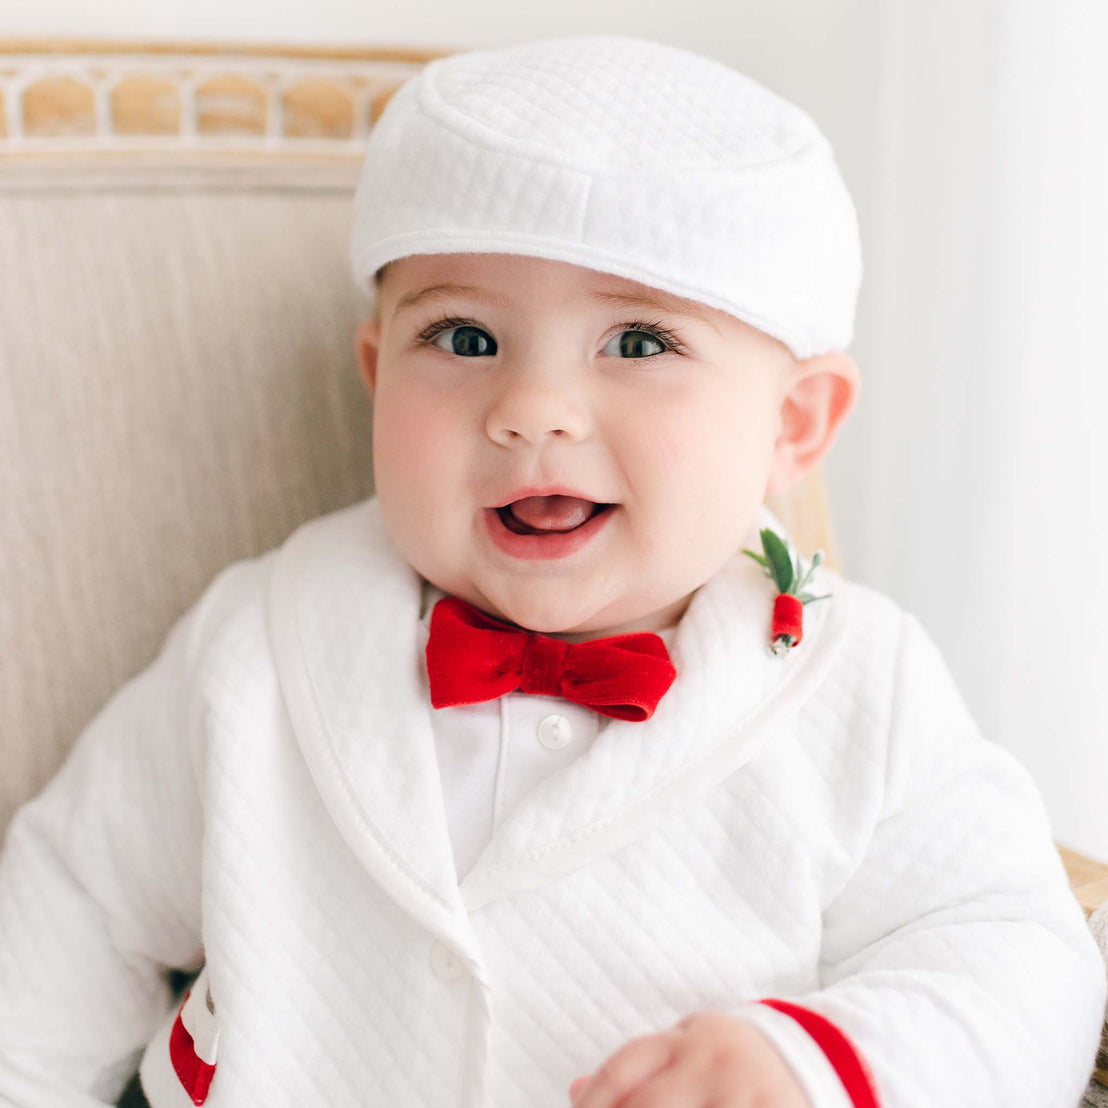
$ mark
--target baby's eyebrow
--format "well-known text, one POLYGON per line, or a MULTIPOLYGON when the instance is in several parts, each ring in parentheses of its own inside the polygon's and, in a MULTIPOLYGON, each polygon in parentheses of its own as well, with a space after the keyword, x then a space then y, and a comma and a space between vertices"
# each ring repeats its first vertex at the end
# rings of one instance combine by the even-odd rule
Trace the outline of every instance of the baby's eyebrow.
POLYGON ((440 283, 400 297, 394 310, 394 315, 398 316, 404 311, 417 305, 426 299, 439 298, 451 295, 466 295, 481 302, 506 310, 512 305, 507 297, 476 286, 464 285, 453 283, 440 283))
POLYGON ((589 290, 588 294, 590 298, 600 303, 618 307, 646 307, 669 314, 681 315, 698 319, 717 330, 714 323, 701 311, 690 302, 670 297, 660 291, 645 293, 621 293, 598 290, 589 290))
MULTIPOLYGON (((640 293, 625 293, 591 289, 587 291, 588 297, 598 303, 610 306, 628 308, 648 308, 666 313, 696 318, 718 330, 713 322, 690 302, 670 297, 660 291, 640 293)), ((453 295, 466 295, 478 301, 505 310, 511 307, 510 298, 480 287, 447 282, 430 286, 418 291, 406 294, 399 299, 394 312, 396 316, 426 300, 453 295)))

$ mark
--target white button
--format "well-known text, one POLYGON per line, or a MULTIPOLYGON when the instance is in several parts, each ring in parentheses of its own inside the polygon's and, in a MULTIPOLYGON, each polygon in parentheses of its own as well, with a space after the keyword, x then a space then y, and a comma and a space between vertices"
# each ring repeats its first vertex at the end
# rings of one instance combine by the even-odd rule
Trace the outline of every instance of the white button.
POLYGON ((455 952, 437 940, 430 947, 430 963, 435 973, 444 980, 454 981, 460 978, 465 972, 465 965, 455 952))
POLYGON ((569 720, 564 715, 556 714, 549 716, 542 720, 538 727, 538 736, 543 745, 550 749, 555 750, 564 747, 570 740, 572 736, 572 727, 569 720))

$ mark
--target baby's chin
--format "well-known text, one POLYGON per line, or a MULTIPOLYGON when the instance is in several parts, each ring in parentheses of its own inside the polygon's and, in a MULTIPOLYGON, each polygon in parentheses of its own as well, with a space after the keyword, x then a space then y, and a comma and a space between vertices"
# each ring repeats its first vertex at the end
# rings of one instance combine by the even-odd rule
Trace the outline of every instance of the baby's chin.
POLYGON ((585 598, 579 595, 575 603, 567 603, 567 586, 565 582, 551 584, 550 589, 543 589, 533 580, 516 589, 499 592, 494 589, 482 590, 476 586, 452 588, 439 585, 447 592, 465 599, 493 617, 531 631, 568 638, 579 636, 583 638, 596 637, 610 621, 602 606, 584 603, 585 598))
POLYGON ((589 605, 579 602, 575 605, 566 604, 564 583, 558 594, 546 602, 532 595, 515 600, 508 598, 492 602, 498 610, 492 611, 488 604, 472 601, 494 616, 523 628, 575 642, 611 635, 658 629, 672 622, 664 612, 647 612, 627 604, 589 605))
MULTIPOLYGON (((564 603, 541 605, 530 601, 522 604, 502 603, 493 605, 496 610, 489 612, 495 617, 528 630, 565 638, 571 641, 577 638, 590 638, 601 634, 606 625, 602 618, 589 619, 575 612, 568 612, 564 603)), ((488 609, 488 605, 480 605, 488 609)))

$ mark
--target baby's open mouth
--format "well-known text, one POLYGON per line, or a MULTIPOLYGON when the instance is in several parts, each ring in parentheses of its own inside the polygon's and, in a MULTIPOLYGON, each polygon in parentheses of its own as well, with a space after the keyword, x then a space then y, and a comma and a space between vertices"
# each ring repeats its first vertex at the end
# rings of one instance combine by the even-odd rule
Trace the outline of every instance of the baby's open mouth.
POLYGON ((525 535, 565 533, 576 529, 595 516, 613 507, 613 504, 602 504, 569 496, 554 495, 527 497, 495 509, 507 529, 517 534, 525 535))

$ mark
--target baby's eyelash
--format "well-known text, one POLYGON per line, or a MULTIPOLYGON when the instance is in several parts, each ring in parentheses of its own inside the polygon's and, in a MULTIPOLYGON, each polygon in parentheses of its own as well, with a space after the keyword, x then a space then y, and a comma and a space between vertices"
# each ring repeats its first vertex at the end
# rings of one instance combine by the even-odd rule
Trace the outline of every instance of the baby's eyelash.
POLYGON ((454 327, 465 326, 480 326, 469 320, 456 317, 446 317, 433 322, 429 325, 417 336, 420 342, 429 342, 440 332, 454 327))
POLYGON ((625 330, 634 331, 641 331, 652 335, 676 353, 684 354, 686 351, 678 336, 657 321, 633 321, 619 325, 625 330))
MULTIPOLYGON (((623 331, 640 331, 651 335, 656 338, 669 349, 682 355, 687 351, 677 335, 657 321, 637 320, 619 324, 623 331)), ((446 317, 430 323, 418 336, 418 341, 428 343, 441 332, 455 327, 466 326, 480 327, 472 320, 456 317, 446 317)))

